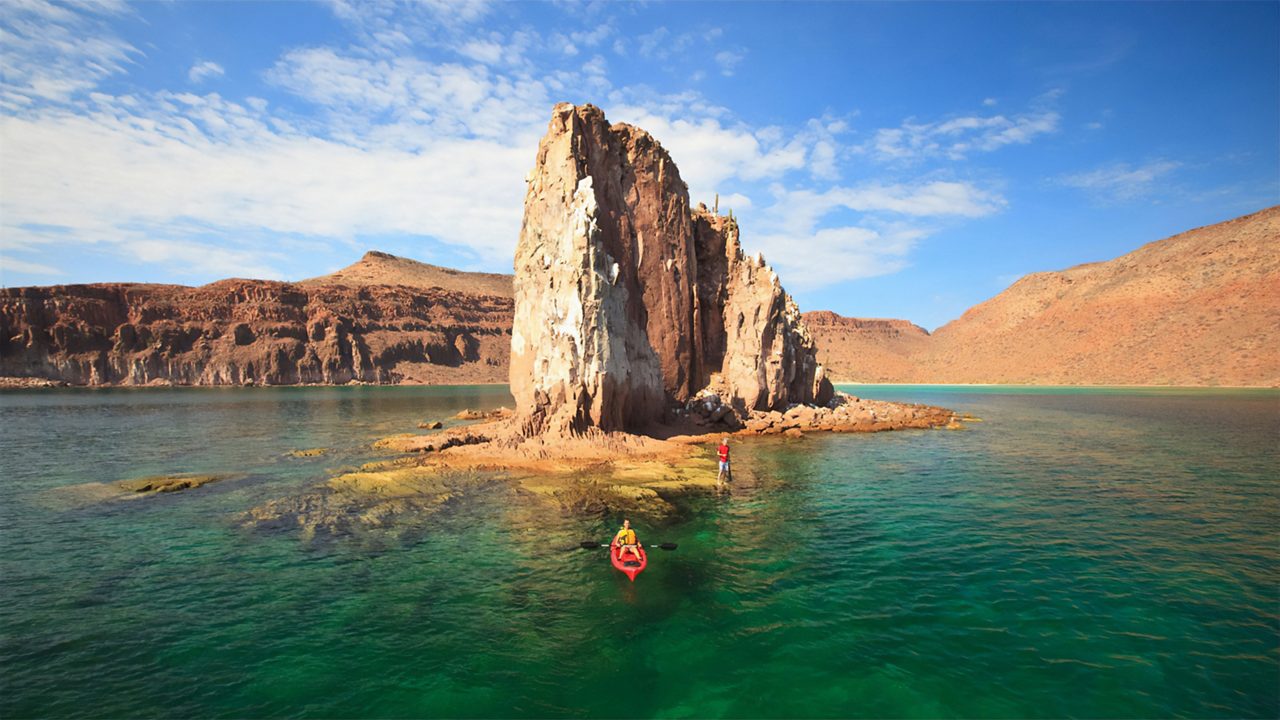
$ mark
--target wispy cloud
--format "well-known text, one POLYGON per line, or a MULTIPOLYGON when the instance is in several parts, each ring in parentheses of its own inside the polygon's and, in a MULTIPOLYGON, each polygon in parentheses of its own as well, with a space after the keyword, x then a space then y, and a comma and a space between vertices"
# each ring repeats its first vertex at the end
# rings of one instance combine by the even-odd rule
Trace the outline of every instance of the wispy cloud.
MULTIPOLYGON (((1005 199, 971 184, 935 180, 835 185, 850 154, 848 118, 820 117, 789 127, 748 125, 698 92, 658 93, 644 86, 614 87, 602 51, 625 42, 607 25, 540 35, 532 31, 480 32, 472 25, 492 10, 487 4, 334 2, 330 5, 359 41, 352 45, 292 46, 261 74, 268 84, 290 96, 290 103, 172 90, 112 94, 99 85, 104 77, 124 71, 133 51, 88 11, 37 5, 39 12, 70 13, 47 53, 7 57, 18 70, 3 76, 3 97, 35 97, 35 78, 43 71, 58 100, 0 114, 0 158, 7 180, 0 202, 0 236, 9 252, 50 254, 88 245, 136 262, 162 266, 170 272, 282 277, 302 247, 310 254, 332 246, 362 250, 363 238, 392 236, 448 245, 490 269, 506 269, 518 236, 525 175, 551 106, 565 97, 595 100, 611 117, 646 128, 673 154, 694 203, 721 196, 721 206, 749 218, 744 242, 771 255, 779 268, 803 288, 896 271, 909 262, 910 250, 940 222, 999 212, 1005 199), (82 47, 97 48, 118 62, 86 73, 82 47), (81 45, 63 45, 58 38, 79 34, 81 45), (416 44, 426 36, 433 52, 422 54, 416 44)), ((624 43, 652 61, 696 44, 708 66, 732 73, 744 57, 714 28, 676 35, 663 28, 624 43)), ((1018 143, 1019 121, 971 123, 960 118, 929 124, 926 134, 958 143, 1018 143)), ((192 83, 214 78, 223 68, 200 59, 188 71, 192 83)))
POLYGON ((41 277, 55 277, 65 274, 60 269, 48 265, 24 261, 8 255, 0 255, 0 278, 5 278, 4 284, 9 284, 8 279, 13 273, 41 277))
POLYGON ((208 78, 223 76, 226 72, 220 65, 215 62, 209 61, 201 61, 192 66, 188 72, 188 77, 191 82, 195 83, 199 83, 208 78))
POLYGON ((129 11, 122 3, 104 2, 67 6, 36 0, 0 3, 0 78, 4 79, 0 93, 0 107, 10 110, 20 110, 41 102, 66 102, 76 95, 92 88, 105 77, 125 72, 133 59, 141 54, 137 48, 106 30, 105 17, 129 11))
POLYGON ((417 43, 425 45, 457 47, 468 40, 474 25, 490 13, 495 4, 492 0, 326 0, 335 16, 341 20, 356 34, 364 48, 374 51, 390 51, 406 49, 417 43))
POLYGON ((1067 175, 1060 178, 1059 182, 1063 185, 1087 191, 1099 199, 1107 201, 1128 201, 1149 195, 1156 190, 1158 182, 1180 167, 1180 163, 1167 160, 1153 160, 1143 165, 1133 166, 1126 163, 1116 163, 1085 172, 1067 175))
POLYGON ((745 57, 745 52, 729 50, 724 50, 715 54, 714 59, 719 68, 722 75, 727 76, 732 76, 738 66, 745 57))
MULTIPOLYGON (((551 93, 570 83, 569 77, 550 74, 545 80, 506 74, 478 65, 435 63, 407 56, 387 60, 362 57, 330 48, 309 48, 290 51, 266 74, 269 80, 329 113, 330 129, 352 143, 367 144, 395 140, 417 147, 449 138, 466 137, 510 139, 513 129, 537 127, 553 103, 551 93)), ((575 79, 585 87, 595 75, 584 74, 575 79)))
POLYGON ((968 218, 986 216, 1000 211, 1007 203, 1001 195, 966 183, 934 181, 914 184, 867 184, 854 187, 834 187, 822 192, 805 190, 791 191, 775 185, 773 202, 766 210, 753 216, 759 231, 744 235, 743 243, 749 247, 761 249, 785 277, 788 287, 805 290, 847 281, 894 273, 906 267, 909 255, 919 241, 935 233, 934 223, 951 218, 968 218), (862 214, 858 225, 822 226, 836 211, 852 211, 862 214))
POLYGON ((674 33, 663 26, 636 38, 637 50, 642 57, 660 60, 665 60, 684 51, 692 45, 695 39, 693 33, 674 33))
MULTIPOLYGON (((933 158, 962 160, 973 154, 993 151, 1005 146, 1029 143, 1038 136, 1055 132, 1060 128, 1061 115, 1050 106, 1062 91, 1055 90, 1038 97, 1027 112, 1014 115, 966 115, 933 122, 919 122, 911 118, 896 128, 883 128, 878 130, 863 149, 877 159, 888 162, 910 162, 933 158)), ((997 102, 992 97, 983 101, 984 107, 993 107, 997 102)))

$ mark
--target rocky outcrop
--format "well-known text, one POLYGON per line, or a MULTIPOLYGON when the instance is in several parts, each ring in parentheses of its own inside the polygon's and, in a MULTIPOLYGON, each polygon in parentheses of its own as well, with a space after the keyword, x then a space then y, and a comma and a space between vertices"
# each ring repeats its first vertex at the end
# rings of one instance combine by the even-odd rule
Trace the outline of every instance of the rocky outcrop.
POLYGON ((777 275, 765 262, 762 255, 745 256, 739 242, 739 228, 734 218, 715 216, 701 206, 694 213, 700 275, 698 293, 703 352, 700 383, 715 394, 741 418, 754 410, 774 410, 794 404, 826 404, 834 393, 817 359, 814 342, 793 299, 782 289, 777 275))
POLYGON ((624 124, 610 125, 597 107, 557 105, 528 180, 523 224, 515 258, 515 298, 510 380, 524 433, 580 433, 591 427, 606 431, 644 428, 710 386, 737 414, 811 401, 828 392, 800 314, 762 258, 742 255, 735 221, 689 206, 687 189, 669 155, 646 131, 624 124))
MULTIPOLYGON (((0 376, 49 379, 80 385, 193 385, 394 383, 401 382, 495 382, 504 379, 512 304, 508 297, 401 284, 367 285, 326 284, 317 280, 304 284, 230 279, 195 288, 169 285, 107 284, 0 289, 0 376)), ((368 267, 380 258, 368 256, 358 266, 368 267)))
POLYGON ((117 482, 117 486, 126 491, 137 493, 168 493, 200 487, 204 485, 226 479, 226 475, 185 473, 173 474, 175 475, 154 476, 117 482))

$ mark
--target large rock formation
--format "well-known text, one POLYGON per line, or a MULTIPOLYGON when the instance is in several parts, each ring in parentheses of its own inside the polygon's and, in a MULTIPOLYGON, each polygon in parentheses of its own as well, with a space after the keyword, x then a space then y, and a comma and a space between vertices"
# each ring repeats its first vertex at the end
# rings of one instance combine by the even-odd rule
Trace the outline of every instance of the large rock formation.
POLYGON ((966 311, 963 316, 927 336, 901 327, 894 332, 871 321, 829 321, 810 315, 808 324, 819 340, 822 358, 841 380, 884 382, 1141 385, 1224 386, 1280 386, 1280 242, 1280 206, 1154 242, 1113 260, 1025 276, 999 295, 966 311))
POLYGON ((50 379, 79 385, 146 384, 216 385, 321 383, 500 382, 505 378, 511 305, 508 276, 481 276, 469 284, 464 274, 371 252, 362 261, 330 277, 296 283, 228 279, 197 288, 170 285, 106 284, 0 289, 0 376, 50 379), (493 295, 461 291, 468 285, 492 289, 493 295), (455 289, 441 288, 436 280, 455 278, 455 289), (383 284, 364 284, 363 280, 381 280, 383 284))
POLYGON ((743 257, 734 220, 690 208, 687 189, 668 153, 646 131, 624 124, 610 125, 597 107, 557 105, 528 180, 523 224, 515 258, 515 313, 512 334, 511 385, 525 433, 636 429, 663 419, 664 413, 709 388, 738 414, 830 398, 830 385, 824 381, 798 310, 761 257, 743 257))

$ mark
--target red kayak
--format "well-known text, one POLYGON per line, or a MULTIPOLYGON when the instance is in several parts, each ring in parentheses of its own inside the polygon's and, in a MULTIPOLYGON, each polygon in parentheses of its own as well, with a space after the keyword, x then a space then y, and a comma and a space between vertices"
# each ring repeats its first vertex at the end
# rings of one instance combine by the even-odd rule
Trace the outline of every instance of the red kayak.
POLYGON ((634 582, 635 577, 647 567, 647 555, 643 548, 638 548, 635 555, 630 549, 624 552, 617 546, 613 546, 610 550, 611 561, 614 567, 627 575, 630 580, 634 582))

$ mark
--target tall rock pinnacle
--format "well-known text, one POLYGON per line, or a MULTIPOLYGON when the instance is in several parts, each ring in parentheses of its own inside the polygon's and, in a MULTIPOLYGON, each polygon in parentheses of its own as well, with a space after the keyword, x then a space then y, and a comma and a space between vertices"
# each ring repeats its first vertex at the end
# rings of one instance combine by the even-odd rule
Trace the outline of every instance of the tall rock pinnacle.
POLYGON ((689 206, 687 189, 669 155, 646 131, 624 124, 610 125, 597 107, 557 104, 528 181, 523 224, 515 258, 515 300, 510 381, 524 433, 581 433, 593 427, 603 430, 636 430, 663 419, 665 412, 709 387, 738 413, 829 399, 831 390, 814 358, 814 347, 796 307, 762 259, 742 256, 736 222, 689 206))

